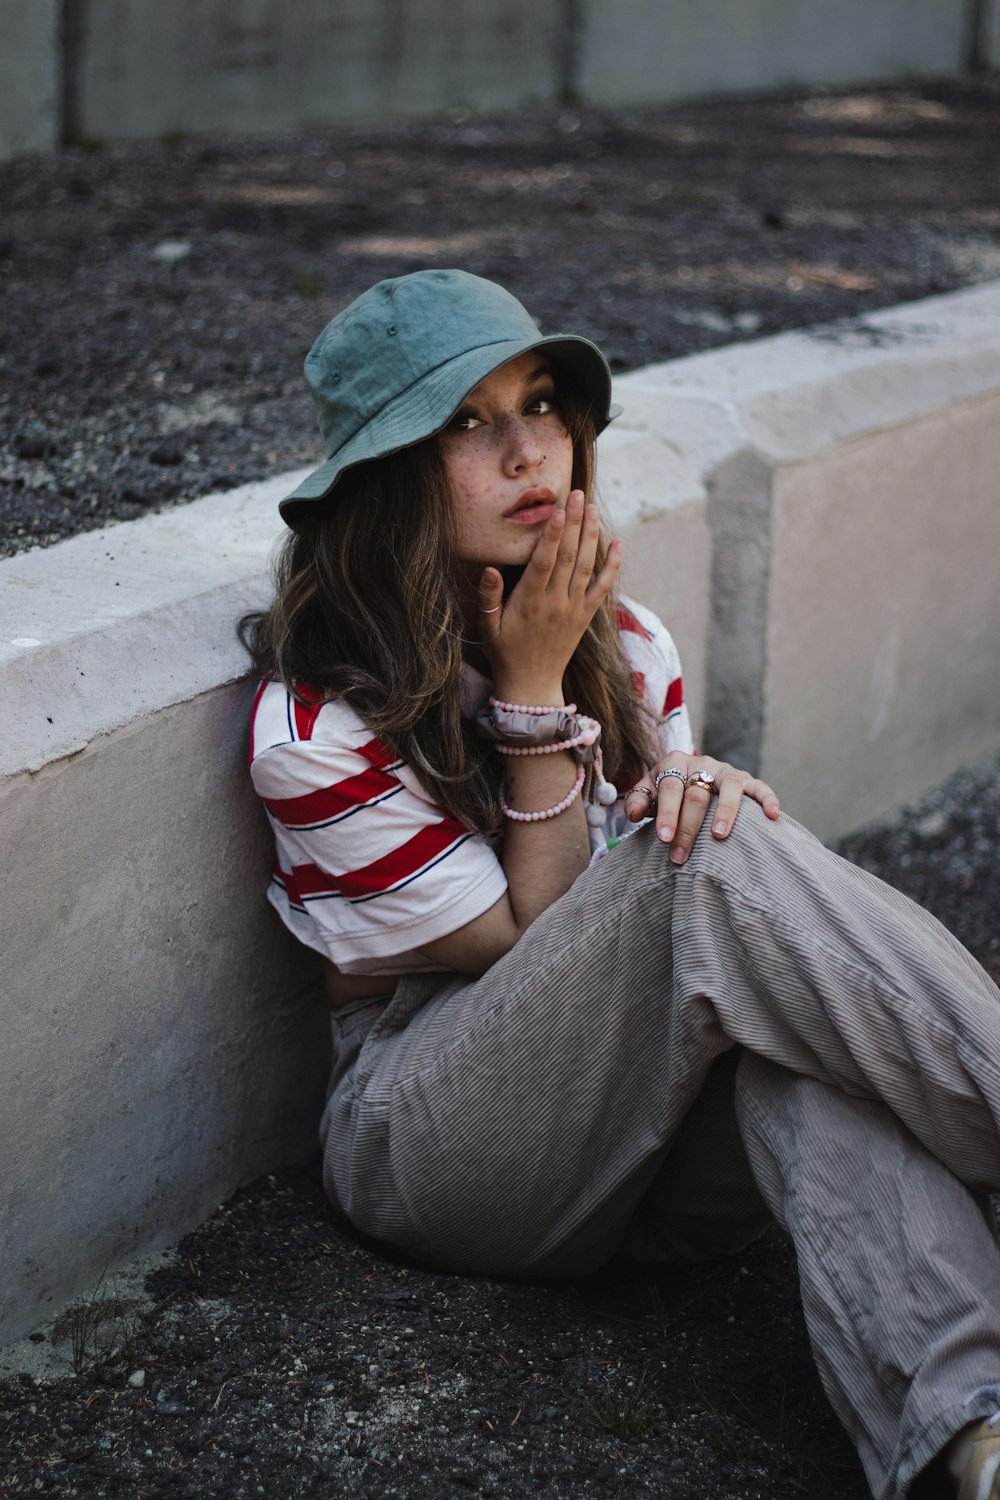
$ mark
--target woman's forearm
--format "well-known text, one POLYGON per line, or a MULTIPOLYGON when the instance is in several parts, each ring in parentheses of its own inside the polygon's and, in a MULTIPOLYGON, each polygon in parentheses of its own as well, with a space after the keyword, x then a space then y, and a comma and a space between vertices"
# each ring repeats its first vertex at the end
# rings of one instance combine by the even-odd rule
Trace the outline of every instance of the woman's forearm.
MULTIPOLYGON (((534 821, 505 818, 501 859, 509 889, 489 910, 448 935, 424 945, 422 952, 436 963, 472 975, 480 975, 514 946, 530 925, 567 890, 589 862, 589 837, 582 796, 576 796, 570 806, 555 816, 534 821)), ((578 767, 570 752, 556 752, 538 756, 506 757, 505 799, 510 810, 524 812, 543 811, 561 802, 575 785, 578 767)))
MULTIPOLYGON (((579 794, 568 808, 555 816, 526 822, 505 817, 501 860, 507 880, 512 915, 519 934, 568 889, 589 862, 590 846, 583 797, 579 794)), ((534 812, 554 807, 570 793, 577 777, 578 765, 569 751, 535 756, 505 757, 505 800, 513 812, 534 812)))

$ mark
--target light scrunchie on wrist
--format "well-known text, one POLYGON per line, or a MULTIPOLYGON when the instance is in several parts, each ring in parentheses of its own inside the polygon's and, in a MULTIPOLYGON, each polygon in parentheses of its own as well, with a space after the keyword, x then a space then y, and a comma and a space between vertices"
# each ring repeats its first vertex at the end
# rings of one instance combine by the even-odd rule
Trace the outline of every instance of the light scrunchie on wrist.
POLYGON ((477 734, 496 745, 524 749, 549 745, 579 737, 582 717, 577 714, 575 703, 561 706, 525 706, 510 704, 491 698, 480 707, 473 721, 477 734))
MULTIPOLYGON (((576 704, 558 705, 526 705, 510 703, 492 696, 479 709, 473 721, 478 735, 492 743, 500 754, 507 756, 553 753, 564 750, 570 752, 585 775, 579 780, 587 803, 587 821, 596 827, 604 823, 607 809, 617 800, 617 789, 604 778, 600 741, 602 729, 599 721, 579 713, 576 704)), ((558 811, 564 811, 579 793, 576 789, 565 804, 559 804, 558 811)), ((501 807, 506 817, 511 815, 501 795, 501 807)))

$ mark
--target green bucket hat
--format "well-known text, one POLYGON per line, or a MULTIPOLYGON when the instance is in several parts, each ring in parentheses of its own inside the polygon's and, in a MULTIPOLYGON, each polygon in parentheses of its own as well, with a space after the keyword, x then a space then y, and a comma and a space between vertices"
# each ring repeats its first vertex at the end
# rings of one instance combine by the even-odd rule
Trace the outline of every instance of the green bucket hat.
POLYGON ((315 502, 326 500, 348 468, 408 448, 440 431, 458 410, 471 389, 502 364, 532 349, 544 350, 556 367, 565 369, 587 401, 598 433, 621 409, 611 404, 611 374, 604 356, 593 342, 575 335, 542 336, 525 308, 499 285, 461 270, 426 270, 375 284, 335 317, 322 332, 304 362, 327 452, 326 461, 279 504, 281 516, 295 530, 317 514, 315 502))

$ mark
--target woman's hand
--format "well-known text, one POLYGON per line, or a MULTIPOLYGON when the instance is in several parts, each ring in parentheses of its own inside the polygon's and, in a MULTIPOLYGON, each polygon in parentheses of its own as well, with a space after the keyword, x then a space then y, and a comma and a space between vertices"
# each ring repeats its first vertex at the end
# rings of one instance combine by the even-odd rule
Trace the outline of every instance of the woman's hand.
POLYGON ((712 803, 713 793, 718 797, 712 820, 712 834, 719 839, 725 839, 732 829, 743 797, 747 796, 758 802, 768 817, 776 821, 780 812, 779 800, 769 785, 745 772, 711 758, 672 752, 654 766, 625 796, 625 811, 630 821, 636 822, 655 814, 657 838, 670 845, 670 859, 679 864, 685 862, 712 803), (698 783, 699 773, 712 777, 712 786, 698 783))
POLYGON ((515 588, 504 603, 502 574, 494 567, 486 567, 480 582, 480 640, 491 666, 497 696, 523 702, 560 703, 562 695, 562 678, 572 656, 595 613, 611 591, 621 563, 621 543, 612 541, 600 572, 593 573, 601 529, 597 505, 586 504, 582 490, 572 490, 565 505, 551 514, 515 588))

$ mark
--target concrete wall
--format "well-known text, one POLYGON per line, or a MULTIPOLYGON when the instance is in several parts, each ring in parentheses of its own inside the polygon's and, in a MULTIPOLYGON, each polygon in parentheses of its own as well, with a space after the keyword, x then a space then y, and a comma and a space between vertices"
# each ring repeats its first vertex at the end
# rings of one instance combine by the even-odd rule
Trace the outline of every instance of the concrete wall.
MULTIPOLYGON (((0 910, 4 1076, 0 1096, 1 1342, 135 1252, 174 1239, 246 1179, 310 1151, 325 1077, 325 1018, 312 961, 288 939, 263 900, 271 852, 244 768, 248 692, 232 621, 267 595, 266 560, 278 532, 276 500, 297 482, 293 474, 0 562, 0 695, 9 708, 0 742, 0 826, 5 854, 0 910)), ((844 832, 1000 744, 1000 283, 876 315, 859 327, 794 333, 641 370, 615 383, 626 412, 601 439, 602 494, 615 530, 626 539, 626 587, 659 610, 676 633, 701 743, 764 772, 791 811, 824 835, 844 832)))
POLYGON ((0 157, 22 152, 52 148, 58 142, 60 130, 60 91, 59 0, 4 0, 0 12, 0 157))
POLYGON ((599 103, 628 104, 734 90, 767 89, 806 82, 831 85, 956 71, 965 64, 968 39, 966 6, 934 0, 746 0, 618 0, 612 5, 595 0, 587 5, 577 86, 582 96, 599 103))
POLYGON ((3 1085, 0 1089, 0 1342, 141 1247, 168 1243, 268 1165, 305 1158, 315 1148, 315 1126, 325 1081, 328 1029, 312 963, 282 929, 262 898, 273 850, 246 776, 247 686, 233 619, 266 592, 260 572, 276 528, 273 498, 254 508, 250 490, 6 560, 0 576, 0 678, 10 696, 0 748, 0 825, 6 852, 0 908, 0 1026, 4 1039, 3 1085))
POLYGON ((1000 557, 1000 395, 954 404, 905 426, 867 435, 774 473, 762 763, 771 781, 824 832, 880 813, 886 799, 924 790, 946 766, 974 759, 997 744, 1000 694, 1000 590, 984 559, 1000 557), (831 766, 822 746, 836 746, 836 763, 831 766))
POLYGON ((142 0, 89 0, 86 37, 81 56, 81 123, 85 134, 111 138, 155 136, 173 130, 261 133, 323 121, 429 112, 457 104, 495 110, 549 97, 553 92, 560 0, 419 0, 342 0, 336 5, 317 0, 277 5, 265 0, 174 0, 168 5, 142 0))
POLYGON ((978 68, 994 72, 1000 69, 1000 0, 981 0, 981 9, 978 20, 978 35, 975 41, 974 59, 978 68))
POLYGON ((983 5, 980 53, 996 58, 996 0, 615 0, 386 0, 199 0, 4 0, 0 73, 0 154, 50 145, 63 127, 70 136, 103 139, 153 138, 173 132, 274 132, 317 123, 438 111, 455 106, 501 110, 575 95, 594 103, 618 104, 677 99, 700 93, 941 74, 965 67, 972 55, 972 13, 983 5), (59 12, 65 17, 60 51, 59 12))

